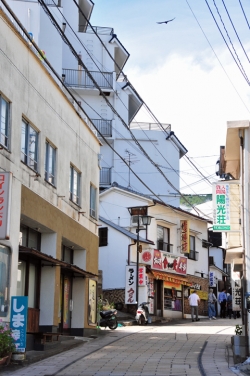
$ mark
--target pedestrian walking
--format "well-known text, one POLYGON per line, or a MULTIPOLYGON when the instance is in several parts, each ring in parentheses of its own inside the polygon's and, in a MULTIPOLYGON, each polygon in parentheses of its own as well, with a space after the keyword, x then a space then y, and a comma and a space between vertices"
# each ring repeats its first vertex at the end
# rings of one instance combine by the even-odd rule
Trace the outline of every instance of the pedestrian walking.
POLYGON ((200 301, 200 299, 196 291, 192 291, 194 292, 189 296, 189 302, 191 309, 191 314, 192 322, 194 322, 195 321, 194 316, 196 317, 196 321, 200 321, 200 319, 198 317, 198 305, 200 301))
POLYGON ((232 296, 230 290, 227 297, 227 314, 229 318, 230 319, 231 319, 232 313, 232 296))
POLYGON ((210 288, 208 296, 208 312, 209 320, 213 320, 212 319, 216 320, 216 317, 215 304, 217 300, 212 288, 210 288))
POLYGON ((226 313, 227 297, 226 290, 224 287, 221 292, 219 294, 218 301, 219 299, 220 307, 220 318, 226 318, 226 313))

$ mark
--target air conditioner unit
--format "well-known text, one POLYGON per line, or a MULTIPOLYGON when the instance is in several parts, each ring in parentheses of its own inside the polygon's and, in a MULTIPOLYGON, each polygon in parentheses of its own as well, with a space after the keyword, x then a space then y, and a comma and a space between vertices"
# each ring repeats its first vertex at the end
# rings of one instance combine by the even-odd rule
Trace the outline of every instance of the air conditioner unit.
MULTIPOLYGON (((131 227, 137 227, 138 225, 138 215, 132 215, 131 218, 131 227)), ((139 215, 139 227, 143 227, 144 228, 143 224, 142 223, 142 219, 139 215)))

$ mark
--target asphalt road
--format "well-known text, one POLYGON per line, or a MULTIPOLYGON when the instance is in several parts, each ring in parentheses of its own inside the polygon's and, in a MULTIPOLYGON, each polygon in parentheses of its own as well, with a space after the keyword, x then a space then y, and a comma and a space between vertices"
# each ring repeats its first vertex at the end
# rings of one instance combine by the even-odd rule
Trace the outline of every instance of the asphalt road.
POLYGON ((198 375, 207 376, 231 376, 236 374, 229 368, 234 365, 230 356, 231 346, 231 337, 234 333, 235 325, 242 323, 238 320, 220 319, 213 321, 203 320, 193 323, 188 320, 173 322, 162 325, 138 326, 131 326, 119 328, 114 331, 107 329, 105 335, 101 335, 76 348, 14 371, 0 371, 0 376, 79 376, 109 376, 135 376, 139 375, 152 376, 194 376, 198 375))

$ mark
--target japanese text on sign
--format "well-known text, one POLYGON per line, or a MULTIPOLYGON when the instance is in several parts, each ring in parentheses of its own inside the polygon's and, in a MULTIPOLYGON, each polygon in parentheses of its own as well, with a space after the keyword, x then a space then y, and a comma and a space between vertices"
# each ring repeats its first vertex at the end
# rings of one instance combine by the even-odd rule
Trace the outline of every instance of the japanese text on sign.
POLYGON ((180 222, 181 240, 181 253, 189 253, 189 222, 186 220, 181 220, 180 222))
POLYGON ((233 288, 232 289, 232 310, 235 311, 240 311, 241 309, 241 288, 237 287, 233 288))
POLYGON ((213 230, 216 231, 230 231, 230 197, 229 199, 230 191, 230 185, 221 183, 219 184, 215 184, 213 187, 213 230))
POLYGON ((136 302, 136 266, 134 266, 128 265, 130 266, 126 266, 126 277, 125 296, 125 304, 135 304, 136 302))
POLYGON ((27 315, 28 301, 28 297, 26 296, 17 296, 11 298, 11 308, 10 327, 12 330, 13 338, 15 339, 16 351, 19 352, 25 352, 26 344, 26 331, 27 315))

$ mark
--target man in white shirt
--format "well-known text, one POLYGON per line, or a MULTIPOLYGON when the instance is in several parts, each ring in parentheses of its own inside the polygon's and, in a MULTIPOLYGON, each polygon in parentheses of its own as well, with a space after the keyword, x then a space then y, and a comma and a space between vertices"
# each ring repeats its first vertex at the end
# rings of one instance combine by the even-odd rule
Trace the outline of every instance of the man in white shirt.
POLYGON ((189 302, 191 309, 191 314, 192 322, 194 322, 194 313, 196 317, 196 321, 200 321, 200 319, 198 317, 198 305, 200 301, 200 299, 196 291, 192 291, 194 292, 189 296, 189 302))

